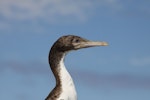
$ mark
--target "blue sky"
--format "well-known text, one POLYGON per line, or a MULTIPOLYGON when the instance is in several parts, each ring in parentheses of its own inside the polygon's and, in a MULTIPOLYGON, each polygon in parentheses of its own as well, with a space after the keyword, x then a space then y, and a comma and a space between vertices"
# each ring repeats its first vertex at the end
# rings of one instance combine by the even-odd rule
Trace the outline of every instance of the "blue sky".
POLYGON ((75 0, 77 1, 69 0, 12 0, 1 0, 0 3, 0 100, 43 100, 48 95, 50 91, 55 85, 55 81, 48 64, 48 54, 51 46, 60 36, 70 34, 78 35, 91 40, 100 41, 107 41, 110 45, 106 47, 99 47, 91 48, 70 52, 66 57, 65 64, 74 79, 78 95, 79 100, 131 100, 150 100, 150 45, 149 47, 150 40, 150 1, 146 0, 75 0))

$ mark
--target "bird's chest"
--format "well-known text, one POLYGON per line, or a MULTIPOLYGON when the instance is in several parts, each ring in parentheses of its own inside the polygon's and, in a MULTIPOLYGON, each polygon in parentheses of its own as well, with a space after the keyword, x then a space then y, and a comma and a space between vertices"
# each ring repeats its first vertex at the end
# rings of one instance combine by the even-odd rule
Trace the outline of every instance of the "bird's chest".
POLYGON ((77 96, 74 84, 73 82, 70 82, 68 83, 64 86, 63 84, 62 89, 62 94, 60 96, 60 100, 62 97, 62 100, 77 100, 77 96))

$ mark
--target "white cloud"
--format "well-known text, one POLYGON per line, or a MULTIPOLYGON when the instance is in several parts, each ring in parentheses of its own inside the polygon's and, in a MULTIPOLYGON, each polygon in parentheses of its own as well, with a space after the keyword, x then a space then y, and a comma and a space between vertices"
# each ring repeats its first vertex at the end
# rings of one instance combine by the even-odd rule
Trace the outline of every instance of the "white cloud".
POLYGON ((78 0, 74 1, 70 0, 1 0, 0 3, 0 15, 8 19, 24 20, 37 19, 44 18, 50 20, 57 20, 54 18, 58 18, 59 16, 64 17, 69 16, 73 16, 78 19, 83 20, 86 18, 86 10, 87 10, 92 6, 92 2, 91 2, 88 0, 84 0, 80 1, 78 0))
POLYGON ((17 32, 21 33, 26 33, 25 30, 29 31, 31 27, 32 28, 31 30, 35 33, 44 33, 46 32, 42 32, 45 30, 43 26, 42 27, 40 23, 41 21, 44 23, 49 24, 67 22, 71 23, 76 21, 83 22, 87 20, 91 14, 89 14, 93 11, 91 11, 94 4, 95 3, 89 0, 75 0, 77 1, 69 0, 0 0, 0 29, 1 33, 12 33, 17 30, 17 32), (29 23, 27 26, 26 23, 29 23))
POLYGON ((106 7, 108 9, 112 10, 112 8, 115 9, 120 9, 121 5, 119 4, 119 0, 94 0, 96 1, 88 0, 75 0, 77 1, 69 0, 0 0, 0 16, 10 20, 30 20, 43 19, 51 21, 59 20, 57 19, 62 18, 60 19, 65 18, 67 19, 73 17, 74 19, 81 20, 86 20, 93 11, 92 9, 97 7, 98 6, 106 7))

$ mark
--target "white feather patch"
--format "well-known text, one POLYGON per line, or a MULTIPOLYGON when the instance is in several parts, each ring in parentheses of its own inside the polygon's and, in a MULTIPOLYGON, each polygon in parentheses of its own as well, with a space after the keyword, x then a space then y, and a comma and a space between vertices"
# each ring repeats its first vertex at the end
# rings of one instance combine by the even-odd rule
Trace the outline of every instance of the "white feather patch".
POLYGON ((60 75, 62 83, 62 93, 59 98, 58 100, 77 100, 77 96, 76 91, 73 80, 72 80, 71 76, 67 70, 64 64, 64 57, 63 57, 60 62, 60 75))

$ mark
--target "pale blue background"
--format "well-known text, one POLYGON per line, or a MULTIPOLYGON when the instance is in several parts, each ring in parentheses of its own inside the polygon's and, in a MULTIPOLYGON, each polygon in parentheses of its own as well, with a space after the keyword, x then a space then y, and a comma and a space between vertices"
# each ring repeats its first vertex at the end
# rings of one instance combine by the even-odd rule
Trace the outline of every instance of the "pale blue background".
POLYGON ((13 0, 0 0, 0 100, 43 100, 48 95, 50 91, 55 85, 55 81, 48 64, 48 57, 49 49, 58 37, 68 34, 78 35, 91 40, 100 40, 109 42, 109 46, 105 47, 99 47, 84 49, 78 51, 74 51, 68 54, 66 58, 65 63, 75 82, 79 100, 150 100, 150 5, 150 0, 74 0, 13 0))

